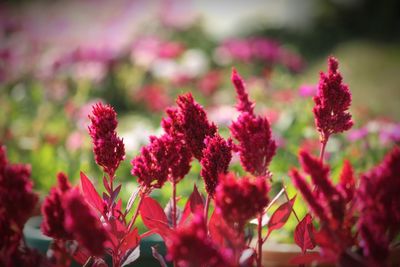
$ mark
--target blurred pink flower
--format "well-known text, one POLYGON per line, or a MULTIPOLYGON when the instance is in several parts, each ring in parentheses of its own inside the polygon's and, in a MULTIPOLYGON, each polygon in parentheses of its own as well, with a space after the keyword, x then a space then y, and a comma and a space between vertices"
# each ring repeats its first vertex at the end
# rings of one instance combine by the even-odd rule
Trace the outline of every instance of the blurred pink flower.
POLYGON ((304 84, 299 87, 299 95, 302 97, 312 97, 316 95, 317 91, 317 87, 316 85, 304 84))

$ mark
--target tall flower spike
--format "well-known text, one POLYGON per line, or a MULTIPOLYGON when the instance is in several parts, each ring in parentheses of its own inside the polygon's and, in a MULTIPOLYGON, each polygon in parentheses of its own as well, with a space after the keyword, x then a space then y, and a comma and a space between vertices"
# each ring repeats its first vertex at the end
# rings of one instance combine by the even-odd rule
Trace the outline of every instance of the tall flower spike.
POLYGON ((65 215, 64 210, 62 206, 63 198, 67 192, 71 189, 71 186, 66 175, 63 173, 59 173, 57 176, 58 183, 57 187, 52 188, 49 195, 45 199, 41 208, 43 219, 41 226, 42 232, 46 235, 52 237, 56 239, 68 240, 72 239, 72 234, 66 231, 64 225, 65 215))
POLYGON ((94 146, 93 152, 94 151, 96 163, 103 168, 105 172, 109 174, 112 179, 121 161, 125 158, 125 148, 122 139, 117 136, 116 129, 118 122, 117 123, 116 113, 112 107, 108 105, 104 105, 100 102, 93 106, 92 114, 89 117, 92 124, 88 127, 89 133, 92 139, 94 146))
POLYGON ((244 85, 242 80, 234 69, 232 76, 232 80, 235 85, 238 97, 238 103, 237 108, 241 113, 236 121, 231 124, 230 129, 232 136, 240 143, 234 146, 234 150, 239 152, 241 162, 245 170, 256 176, 264 176, 268 175, 268 166, 276 152, 277 147, 276 142, 272 139, 272 135, 269 121, 265 118, 257 116, 253 113, 253 103, 249 101, 244 85))
POLYGON ((204 180, 207 193, 211 196, 213 196, 215 191, 216 186, 218 185, 219 175, 227 173, 230 161, 232 157, 231 152, 231 145, 230 141, 226 141, 219 135, 217 134, 213 137, 208 137, 205 142, 206 142, 206 146, 203 152, 203 157, 201 161, 201 176, 204 180))
POLYGON ((253 114, 255 104, 249 100, 249 98, 248 94, 246 90, 245 84, 243 80, 239 75, 236 70, 233 67, 232 71, 231 80, 235 87, 237 95, 237 102, 238 102, 236 107, 239 112, 247 112, 251 114, 253 114))
POLYGON ((400 199, 398 193, 398 188, 400 188, 400 181, 399 177, 400 171, 400 148, 396 147, 385 157, 381 164, 370 171, 362 175, 360 185, 358 192, 358 207, 360 214, 360 218, 358 224, 361 240, 361 245, 364 251, 364 255, 372 262, 371 266, 385 266, 384 263, 387 262, 389 251, 389 245, 400 232, 400 199))
POLYGON ((342 132, 351 128, 353 124, 352 117, 348 110, 351 103, 351 94, 347 85, 342 82, 342 77, 338 69, 338 62, 336 58, 330 57, 328 60, 328 73, 320 72, 320 79, 317 94, 314 98, 315 105, 313 109, 317 130, 320 132, 322 143, 326 143, 331 134, 342 132))
POLYGON ((221 175, 221 179, 219 184, 216 189, 215 198, 215 205, 217 210, 223 217, 226 221, 232 225, 237 223, 241 229, 249 219, 256 217, 258 214, 262 213, 269 202, 268 194, 269 188, 265 177, 257 177, 251 180, 249 177, 242 177, 241 179, 237 179, 234 174, 229 173, 226 175, 221 175))
POLYGON ((180 119, 180 121, 176 123, 179 124, 182 131, 184 135, 185 140, 189 148, 191 149, 193 156, 199 160, 201 160, 202 156, 202 152, 205 146, 204 142, 206 137, 214 136, 217 131, 215 124, 209 122, 205 110, 198 103, 194 101, 193 96, 189 93, 183 95, 179 96, 176 102, 179 108, 179 116, 176 117, 180 119))
POLYGON ((106 231, 103 227, 100 222, 77 189, 72 189, 65 195, 63 205, 65 213, 65 220, 64 224, 67 231, 73 234, 74 239, 75 239, 94 256, 102 256, 104 252, 104 246, 108 236, 106 231))

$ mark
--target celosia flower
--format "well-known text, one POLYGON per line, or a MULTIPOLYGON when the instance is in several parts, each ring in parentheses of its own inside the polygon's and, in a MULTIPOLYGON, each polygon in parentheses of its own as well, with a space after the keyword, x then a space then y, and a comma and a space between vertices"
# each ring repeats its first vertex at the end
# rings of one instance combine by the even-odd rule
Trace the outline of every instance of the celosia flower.
POLYGON ((208 237, 206 223, 201 213, 197 213, 193 218, 189 225, 178 228, 171 238, 167 239, 166 243, 168 250, 167 259, 171 261, 176 261, 179 267, 202 267, 206 266, 215 267, 220 267, 231 266, 231 265, 224 256, 224 254, 219 251, 208 237))
POLYGON ((233 68, 231 78, 232 83, 234 84, 237 95, 237 103, 236 107, 239 112, 247 112, 251 114, 253 114, 255 104, 249 100, 249 98, 248 94, 246 90, 245 84, 243 80, 239 75, 236 70, 236 69, 233 68))
POLYGON ((227 173, 230 161, 232 156, 231 153, 231 141, 226 141, 219 135, 217 134, 213 137, 208 137, 205 142, 206 142, 206 146, 203 152, 203 157, 201 161, 201 176, 204 180, 207 193, 211 196, 214 196, 215 189, 218 183, 219 175, 227 173))
POLYGON ((52 188, 49 194, 44 201, 41 209, 43 217, 41 228, 42 232, 46 235, 58 239, 69 240, 73 239, 72 234, 66 231, 64 225, 65 216, 64 211, 62 204, 64 195, 71 189, 71 186, 66 175, 62 173, 57 174, 58 186, 52 188))
POLYGON ((102 256, 104 252, 104 246, 107 239, 107 233, 96 216, 86 202, 77 189, 74 189, 67 192, 63 199, 63 204, 65 215, 65 219, 64 224, 65 228, 68 232, 73 234, 73 236, 79 243, 81 245, 89 251, 92 256, 102 256))
POLYGON ((121 161, 125 158, 125 150, 123 140, 117 136, 116 131, 115 132, 118 123, 116 118, 116 114, 114 110, 111 106, 98 103, 93 106, 92 115, 88 115, 92 123, 88 128, 94 145, 95 160, 99 166, 103 167, 104 171, 109 174, 112 179, 121 161))
POLYGON ((262 213, 269 202, 268 194, 269 188, 265 177, 256 177, 254 180, 247 177, 243 177, 238 180, 233 173, 229 173, 226 175, 221 175, 219 184, 216 189, 215 196, 215 205, 217 210, 230 225, 238 224, 240 230, 244 226, 247 221, 262 213))
POLYGON ((254 105, 248 98, 243 81, 239 76, 235 70, 233 70, 232 81, 235 86, 238 98, 238 103, 237 108, 241 113, 236 121, 234 121, 230 127, 231 132, 233 137, 239 141, 239 144, 234 146, 234 149, 239 152, 241 162, 245 170, 256 176, 264 176, 268 175, 268 166, 276 151, 276 142, 272 139, 272 135, 268 119, 257 116, 253 113, 253 107, 254 105))
POLYGON ((195 102, 192 95, 189 93, 179 96, 176 102, 179 109, 176 118, 180 120, 174 123, 178 124, 184 136, 185 141, 189 148, 191 149, 193 156, 199 160, 201 160, 202 156, 202 152, 205 146, 204 141, 206 137, 214 136, 217 131, 217 127, 212 123, 208 121, 207 115, 202 106, 195 102))
POLYGON ((315 105, 313 109, 317 129, 321 135, 321 142, 326 143, 331 134, 342 132, 351 128, 353 124, 352 117, 348 110, 351 103, 351 94, 347 85, 342 82, 342 77, 338 69, 338 61, 333 57, 328 58, 328 73, 326 74, 322 72, 320 74, 320 79, 317 94, 314 98, 315 105))
POLYGON ((355 189, 356 185, 355 184, 354 173, 351 165, 349 161, 345 159, 343 166, 340 176, 340 179, 338 187, 342 194, 345 198, 346 202, 348 202, 352 201, 355 194, 355 189))
MULTIPOLYGON (((7 159, 5 146, 0 145, 0 231, 0 266, 21 266, 17 263, 25 262, 29 263, 29 261, 23 261, 24 256, 22 252, 25 248, 21 243, 22 231, 25 223, 31 215, 38 200, 37 195, 32 192, 33 183, 30 179, 30 170, 29 166, 20 164, 9 164, 7 159)), ((25 259, 30 260, 30 258, 25 259)))
POLYGON ((390 242, 400 233, 400 201, 398 189, 400 186, 400 181, 399 177, 400 171, 400 149, 397 147, 386 156, 382 163, 370 171, 362 175, 360 186, 358 192, 358 205, 360 212, 360 218, 358 224, 359 231, 362 242, 363 253, 371 263, 371 266, 384 266, 388 259, 390 242))
POLYGON ((30 178, 31 172, 29 165, 17 164, 8 164, 5 152, 5 148, 0 148, 0 158, 2 162, 0 169, 0 197, 1 209, 4 210, 7 220, 11 222, 10 224, 15 224, 20 230, 31 215, 38 200, 37 195, 32 192, 33 183, 30 178))
POLYGON ((134 158, 131 163, 133 167, 131 171, 132 175, 137 176, 139 184, 148 188, 160 188, 169 179, 173 182, 177 183, 190 171, 190 164, 192 156, 190 151, 184 143, 177 137, 172 137, 167 134, 165 134, 159 138, 154 136, 150 137, 150 144, 141 149, 141 154, 134 158))

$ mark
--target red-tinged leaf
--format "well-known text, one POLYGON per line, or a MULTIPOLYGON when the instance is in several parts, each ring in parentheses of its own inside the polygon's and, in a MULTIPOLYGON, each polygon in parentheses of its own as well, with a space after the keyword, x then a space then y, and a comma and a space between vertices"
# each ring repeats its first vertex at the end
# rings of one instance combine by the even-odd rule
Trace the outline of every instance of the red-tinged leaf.
POLYGON ((121 254, 125 254, 126 251, 130 250, 135 249, 137 245, 138 245, 140 240, 140 235, 138 234, 138 230, 139 229, 135 228, 133 230, 126 235, 123 239, 121 243, 120 250, 121 254))
POLYGON ((157 228, 161 231, 162 231, 166 228, 170 228, 168 226, 168 222, 167 217, 159 203, 150 197, 145 196, 142 202, 140 209, 140 212, 144 225, 151 230, 152 229, 157 228))
POLYGON ((110 197, 111 199, 111 203, 114 203, 115 199, 117 199, 119 193, 121 189, 121 185, 122 187, 121 183, 112 193, 110 197))
POLYGON ((294 257, 295 258, 290 259, 289 263, 294 265, 298 265, 316 263, 316 262, 321 263, 326 262, 326 261, 323 256, 316 252, 310 252, 308 253, 294 257))
POLYGON ((313 249, 316 245, 315 246, 314 235, 314 227, 312 223, 312 219, 310 214, 307 214, 298 224, 295 229, 294 235, 294 239, 297 245, 301 248, 303 253, 305 253, 307 249, 313 249))
POLYGON ((108 185, 108 181, 106 177, 104 175, 103 177, 103 184, 105 188, 108 193, 111 193, 112 190, 111 189, 109 183, 108 185))
POLYGON ((121 267, 123 267, 135 261, 139 258, 140 254, 140 246, 135 247, 137 248, 128 251, 125 255, 122 261, 121 267))
POLYGON ((134 203, 137 197, 140 190, 139 186, 137 189, 133 191, 128 201, 126 209, 126 214, 128 214, 133 206, 134 203))
POLYGON ((103 201, 97 192, 95 188, 92 183, 82 171, 80 174, 82 190, 83 190, 83 194, 86 200, 91 205, 101 213, 103 213, 104 209, 103 201))
POLYGON ((182 215, 178 223, 178 226, 183 225, 186 221, 190 215, 191 214, 190 205, 191 207, 190 202, 190 198, 189 198, 185 205, 184 209, 182 213, 182 215))
POLYGON ((151 248, 153 257, 159 261, 161 267, 167 267, 167 265, 164 258, 158 251, 156 246, 152 246, 151 248))
POLYGON ((204 203, 203 199, 198 190, 195 184, 194 187, 194 188, 192 193, 189 198, 190 202, 190 208, 192 213, 194 213, 199 209, 204 210, 204 203))
POLYGON ((273 213, 268 223, 268 235, 274 230, 281 229, 287 221, 292 211, 293 206, 296 196, 294 196, 291 200, 284 203, 273 213))

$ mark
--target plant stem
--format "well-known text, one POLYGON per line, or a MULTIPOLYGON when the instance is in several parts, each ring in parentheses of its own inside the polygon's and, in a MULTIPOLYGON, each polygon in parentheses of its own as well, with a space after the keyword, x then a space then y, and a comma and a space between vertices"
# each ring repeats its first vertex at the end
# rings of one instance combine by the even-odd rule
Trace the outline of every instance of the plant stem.
POLYGON ((173 204, 172 211, 172 220, 173 228, 175 229, 177 225, 177 214, 176 197, 176 183, 174 180, 172 183, 173 190, 172 203, 173 204))
POLYGON ((134 216, 131 220, 128 226, 128 231, 131 231, 132 226, 133 226, 138 216, 144 195, 141 191, 140 193, 140 197, 137 208, 135 212, 134 216))
POLYGON ((320 161, 323 162, 325 151, 325 150, 327 143, 328 139, 327 138, 323 138, 323 140, 321 142, 322 146, 321 144, 320 155, 320 161))
POLYGON ((258 217, 258 248, 257 263, 257 267, 262 267, 262 246, 263 242, 262 235, 262 213, 260 213, 260 215, 258 217))
POLYGON ((204 216, 207 227, 208 229, 208 216, 209 206, 211 199, 211 197, 208 193, 205 205, 204 214, 204 216))

